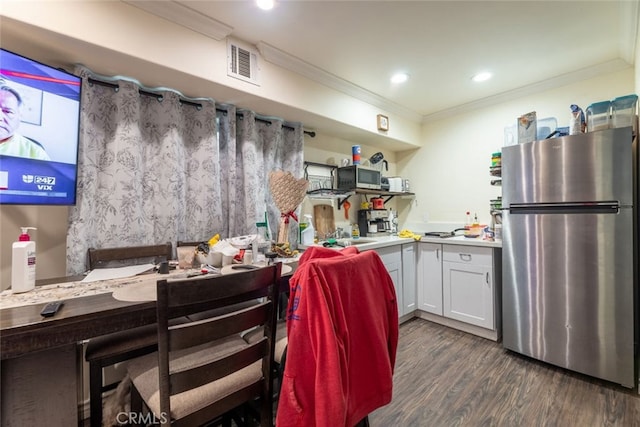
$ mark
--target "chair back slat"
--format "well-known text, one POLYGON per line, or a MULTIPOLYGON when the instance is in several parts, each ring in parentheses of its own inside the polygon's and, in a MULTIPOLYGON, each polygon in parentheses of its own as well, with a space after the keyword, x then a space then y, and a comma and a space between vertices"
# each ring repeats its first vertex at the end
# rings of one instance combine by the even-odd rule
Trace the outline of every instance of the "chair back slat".
POLYGON ((207 241, 205 240, 202 241, 177 241, 176 243, 176 247, 180 247, 189 246, 196 247, 202 243, 207 241))
MULTIPOLYGON (((238 302, 246 296, 246 299, 268 296, 271 287, 265 287, 264 283, 273 279, 273 270, 266 268, 259 268, 239 273, 217 276, 213 282, 204 277, 171 280, 167 289, 168 302, 167 307, 170 313, 177 308, 172 315, 179 316, 189 310, 191 306, 207 304, 223 306, 233 300, 238 302)), ((158 286, 163 282, 159 281, 158 286)))
POLYGON ((89 248, 87 257, 88 261, 88 266, 90 270, 106 266, 109 262, 118 261, 124 261, 136 259, 155 258, 154 262, 172 259, 172 244, 168 242, 163 244, 126 247, 98 248, 89 248))
POLYGON ((268 300, 243 310, 226 314, 221 316, 189 323, 176 325, 169 328, 169 351, 175 351, 199 345, 220 339, 231 334, 237 334, 263 324, 269 313, 273 306, 268 300))
MULTIPOLYGON (((193 368, 182 371, 172 372, 170 376, 170 393, 173 395, 201 386, 232 374, 260 360, 265 357, 268 350, 266 340, 261 340, 241 350, 209 363, 193 368)), ((260 382, 262 378, 256 378, 252 382, 260 382)))

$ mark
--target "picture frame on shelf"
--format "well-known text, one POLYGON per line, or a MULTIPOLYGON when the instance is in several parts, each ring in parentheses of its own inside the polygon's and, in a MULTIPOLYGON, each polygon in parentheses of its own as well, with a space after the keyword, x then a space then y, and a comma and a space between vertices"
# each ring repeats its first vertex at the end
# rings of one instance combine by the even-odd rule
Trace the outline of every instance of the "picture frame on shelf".
POLYGON ((378 113, 377 118, 377 129, 381 131, 388 131, 389 129, 389 120, 387 116, 378 113))

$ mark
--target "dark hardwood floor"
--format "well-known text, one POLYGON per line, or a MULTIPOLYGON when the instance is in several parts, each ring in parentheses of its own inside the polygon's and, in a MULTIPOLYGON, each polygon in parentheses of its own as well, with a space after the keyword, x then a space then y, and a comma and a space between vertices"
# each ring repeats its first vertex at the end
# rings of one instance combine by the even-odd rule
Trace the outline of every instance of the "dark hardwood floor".
POLYGON ((390 404, 371 413, 369 417, 371 427, 412 427, 491 426, 556 426, 560 427, 617 426, 640 426, 640 396, 633 390, 559 368, 504 350, 501 344, 455 330, 421 319, 414 319, 401 325, 394 379, 394 397, 390 404))

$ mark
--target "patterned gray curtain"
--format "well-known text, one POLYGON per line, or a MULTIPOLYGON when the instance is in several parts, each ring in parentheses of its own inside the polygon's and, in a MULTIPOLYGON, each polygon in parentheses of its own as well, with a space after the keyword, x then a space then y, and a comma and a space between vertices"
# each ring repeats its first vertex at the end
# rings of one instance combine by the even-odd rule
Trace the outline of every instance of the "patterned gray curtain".
MULTIPOLYGON (((287 123, 278 118, 257 116, 254 112, 243 110, 238 116, 237 132, 238 146, 235 163, 239 173, 244 179, 237 182, 236 187, 236 192, 240 209, 235 231, 238 234, 251 234, 255 232, 255 223, 263 220, 266 211, 273 236, 277 235, 280 218, 280 212, 273 201, 269 187, 269 172, 276 170, 291 172, 295 178, 301 178, 303 174, 303 147, 304 137, 302 124, 287 123)), ((289 225, 289 242, 296 248, 298 240, 298 222, 292 221, 289 225)))
POLYGON ((87 249, 91 247, 118 247, 172 242, 205 240, 218 232, 223 237, 255 233, 255 221, 260 221, 268 204, 273 228, 277 223, 264 177, 273 166, 288 170, 298 177, 302 176, 303 134, 301 125, 296 125, 294 130, 282 129, 282 122, 274 119, 266 131, 252 119, 239 121, 244 126, 253 121, 255 138, 238 138, 236 134, 249 134, 237 130, 235 109, 232 105, 217 109, 212 99, 196 99, 198 107, 182 102, 179 93, 171 90, 143 90, 156 96, 141 95, 138 83, 127 79, 112 79, 117 88, 88 83, 92 73, 83 67, 77 72, 83 79, 77 205, 70 210, 69 227, 67 238, 67 274, 79 274, 85 270, 87 249), (262 178, 260 185, 256 184, 256 172, 259 168, 262 178))

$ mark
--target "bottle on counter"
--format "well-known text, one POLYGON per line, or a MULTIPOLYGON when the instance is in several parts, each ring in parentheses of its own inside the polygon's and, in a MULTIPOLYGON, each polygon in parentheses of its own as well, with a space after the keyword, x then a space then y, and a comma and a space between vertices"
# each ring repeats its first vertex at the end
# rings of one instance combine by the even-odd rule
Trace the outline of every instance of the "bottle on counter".
POLYGON ((353 223, 355 224, 352 224, 352 232, 351 234, 353 239, 358 239, 360 238, 360 234, 359 227, 357 223, 353 223))
POLYGON ((35 230, 35 227, 21 227, 22 232, 17 241, 12 244, 12 259, 11 282, 12 292, 16 293, 27 292, 35 288, 36 264, 36 243, 29 238, 28 230, 35 230))
POLYGON ((391 210, 390 212, 389 221, 391 225, 391 235, 395 235, 394 236, 398 234, 398 223, 399 225, 398 213, 391 210))
POLYGON ((315 230, 313 225, 312 216, 309 214, 305 214, 304 216, 306 220, 303 224, 305 224, 304 227, 300 225, 301 229, 300 234, 300 242, 302 245, 309 246, 314 244, 314 240, 315 230))

